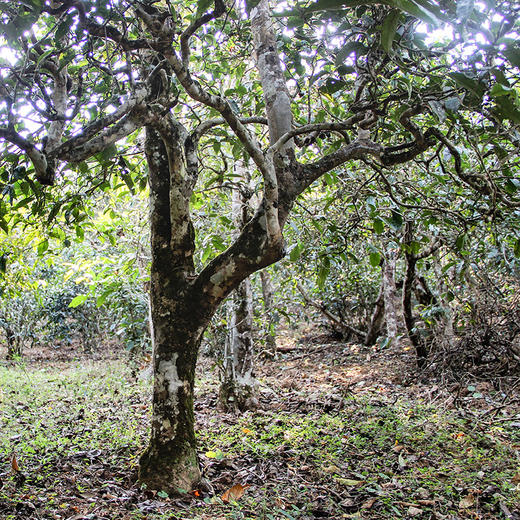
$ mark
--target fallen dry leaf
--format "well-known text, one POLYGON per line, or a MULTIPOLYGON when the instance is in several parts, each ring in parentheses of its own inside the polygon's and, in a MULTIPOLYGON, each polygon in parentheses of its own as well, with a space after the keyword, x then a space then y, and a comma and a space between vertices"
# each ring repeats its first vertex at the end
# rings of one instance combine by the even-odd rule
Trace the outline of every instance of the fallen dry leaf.
POLYGON ((13 452, 11 459, 11 466, 12 470, 14 473, 18 473, 20 472, 20 468, 17 461, 15 452, 14 454, 13 452))
POLYGON ((468 495, 460 500, 459 505, 459 509, 468 509, 474 506, 475 502, 475 498, 473 494, 468 494, 468 495))
POLYGON ((240 499, 243 495, 245 491, 251 485, 246 485, 236 484, 222 494, 221 498, 224 503, 227 503, 231 501, 236 501, 240 499))
POLYGON ((408 510, 408 514, 411 516, 417 516, 422 514, 423 512, 423 510, 419 508, 412 506, 410 506, 408 510))
POLYGON ((352 479, 345 478, 333 476, 334 480, 343 485, 348 486, 354 487, 362 485, 365 481, 352 479))
POLYGON ((372 498, 368 500, 361 505, 361 509, 371 509, 377 500, 377 498, 372 498))

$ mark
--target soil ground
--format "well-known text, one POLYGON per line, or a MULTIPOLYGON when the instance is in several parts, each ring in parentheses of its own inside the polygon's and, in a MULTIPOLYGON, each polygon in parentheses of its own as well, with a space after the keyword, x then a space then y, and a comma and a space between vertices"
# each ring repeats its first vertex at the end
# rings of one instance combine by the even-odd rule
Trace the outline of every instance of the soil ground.
POLYGON ((236 519, 299 519, 330 518, 385 519, 389 518, 448 519, 520 519, 520 416, 519 379, 441 381, 418 378, 411 353, 371 350, 331 339, 313 329, 297 338, 280 336, 278 359, 258 362, 259 408, 242 414, 225 413, 217 409, 218 369, 213 360, 203 357, 199 363, 195 412, 204 480, 199 490, 174 498, 161 491, 142 489, 136 481, 136 465, 149 431, 150 381, 145 368, 136 382, 117 350, 106 348, 88 356, 71 347, 28 351, 23 363, 0 365, 0 520, 29 519, 83 520, 236 519))

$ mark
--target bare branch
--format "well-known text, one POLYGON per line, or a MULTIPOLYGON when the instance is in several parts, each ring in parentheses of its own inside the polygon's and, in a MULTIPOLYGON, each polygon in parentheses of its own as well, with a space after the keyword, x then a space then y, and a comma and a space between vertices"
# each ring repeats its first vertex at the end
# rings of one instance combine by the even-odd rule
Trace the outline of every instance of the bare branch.
POLYGON ((184 64, 188 63, 190 55, 189 41, 191 37, 202 26, 213 19, 220 17, 225 11, 225 3, 221 0, 215 0, 215 9, 209 13, 207 13, 198 18, 191 23, 182 34, 180 38, 181 50, 181 57, 184 64))
MULTIPOLYGON (((192 139, 195 141, 199 141, 201 137, 215 127, 226 123, 226 120, 223 118, 216 118, 204 121, 198 125, 192 133, 192 139)), ((252 116, 254 117, 242 118, 240 120, 243 125, 249 124, 261 124, 266 125, 268 120, 264 117, 258 116, 252 116)))
POLYGON ((303 175, 298 187, 298 193, 302 191, 313 182, 325 173, 341 165, 350 160, 362 158, 368 156, 374 156, 379 159, 384 148, 381 145, 372 141, 357 139, 351 143, 328 155, 313 163, 302 165, 303 175))
POLYGON ((72 163, 78 163, 100 152, 143 126, 144 122, 143 118, 136 117, 134 114, 127 114, 116 123, 105 129, 98 135, 79 146, 72 146, 70 142, 64 143, 64 147, 54 151, 52 156, 64 161, 68 161, 72 163))
POLYGON ((74 151, 92 139, 95 135, 121 119, 133 109, 143 102, 146 96, 146 90, 143 89, 136 92, 135 96, 131 96, 127 101, 121 104, 117 110, 103 118, 97 120, 88 126, 78 135, 61 144, 57 149, 53 150, 53 155, 61 159, 74 153, 74 151))
POLYGON ((299 135, 315 132, 326 131, 338 131, 345 130, 354 126, 357 122, 362 121, 364 116, 362 114, 358 114, 343 122, 318 123, 310 124, 296 128, 282 135, 270 148, 274 153, 280 151, 285 143, 291 139, 299 135))

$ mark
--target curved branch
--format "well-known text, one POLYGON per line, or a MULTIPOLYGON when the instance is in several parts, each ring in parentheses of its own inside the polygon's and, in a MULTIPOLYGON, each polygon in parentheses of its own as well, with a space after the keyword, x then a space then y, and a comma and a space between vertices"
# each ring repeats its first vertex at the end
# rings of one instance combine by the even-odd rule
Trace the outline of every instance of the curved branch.
POLYGON ((31 142, 23 137, 13 130, 8 128, 0 128, 0 139, 3 139, 13 144, 26 153, 33 164, 38 180, 45 179, 48 173, 47 171, 49 167, 46 155, 35 147, 36 146, 31 142))
POLYGON ((343 122, 317 123, 305 125, 294 129, 282 135, 269 149, 275 152, 280 151, 285 143, 297 136, 308 133, 324 131, 339 131, 348 129, 354 127, 355 123, 363 120, 364 115, 360 114, 354 116, 343 122))
MULTIPOLYGON (((208 132, 215 127, 226 123, 226 120, 223 118, 217 118, 204 121, 198 125, 192 133, 191 136, 194 142, 198 142, 203 135, 208 132)), ((241 118, 240 120, 242 124, 262 124, 267 125, 267 121, 266 117, 256 116, 245 118, 241 118)))
POLYGON ((181 35, 180 40, 182 62, 185 64, 188 62, 190 56, 189 41, 191 37, 200 27, 213 19, 220 17, 225 11, 226 6, 223 0, 215 0, 215 9, 209 13, 203 15, 192 22, 181 35))
POLYGON ((357 139, 351 143, 328 155, 315 162, 309 164, 301 165, 302 173, 298 188, 298 193, 300 193, 308 186, 322 175, 327 172, 339 166, 352 159, 359 159, 370 155, 379 158, 384 148, 380 144, 367 140, 357 139))

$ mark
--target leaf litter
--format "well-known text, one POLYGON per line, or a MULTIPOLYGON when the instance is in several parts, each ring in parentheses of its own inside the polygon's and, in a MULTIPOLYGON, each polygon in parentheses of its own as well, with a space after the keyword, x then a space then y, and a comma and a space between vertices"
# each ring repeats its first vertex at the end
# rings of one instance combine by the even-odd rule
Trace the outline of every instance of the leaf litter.
POLYGON ((237 415, 217 411, 218 385, 210 359, 203 359, 199 367, 196 414, 203 479, 200 489, 180 497, 140 488, 136 481, 138 455, 145 445, 149 429, 149 381, 130 381, 128 372, 109 351, 102 360, 81 360, 44 358, 30 362, 24 369, 30 376, 30 381, 15 367, 0 370, 3 397, 0 406, 0 515, 1 519, 134 520, 248 518, 282 519, 347 518, 374 519, 400 518, 465 519, 520 518, 520 419, 517 392, 476 383, 466 392, 438 381, 409 382, 414 370, 412 358, 388 351, 366 353, 363 347, 332 341, 312 331, 298 342, 291 338, 277 360, 260 364, 257 375, 260 384, 259 409, 237 415))

